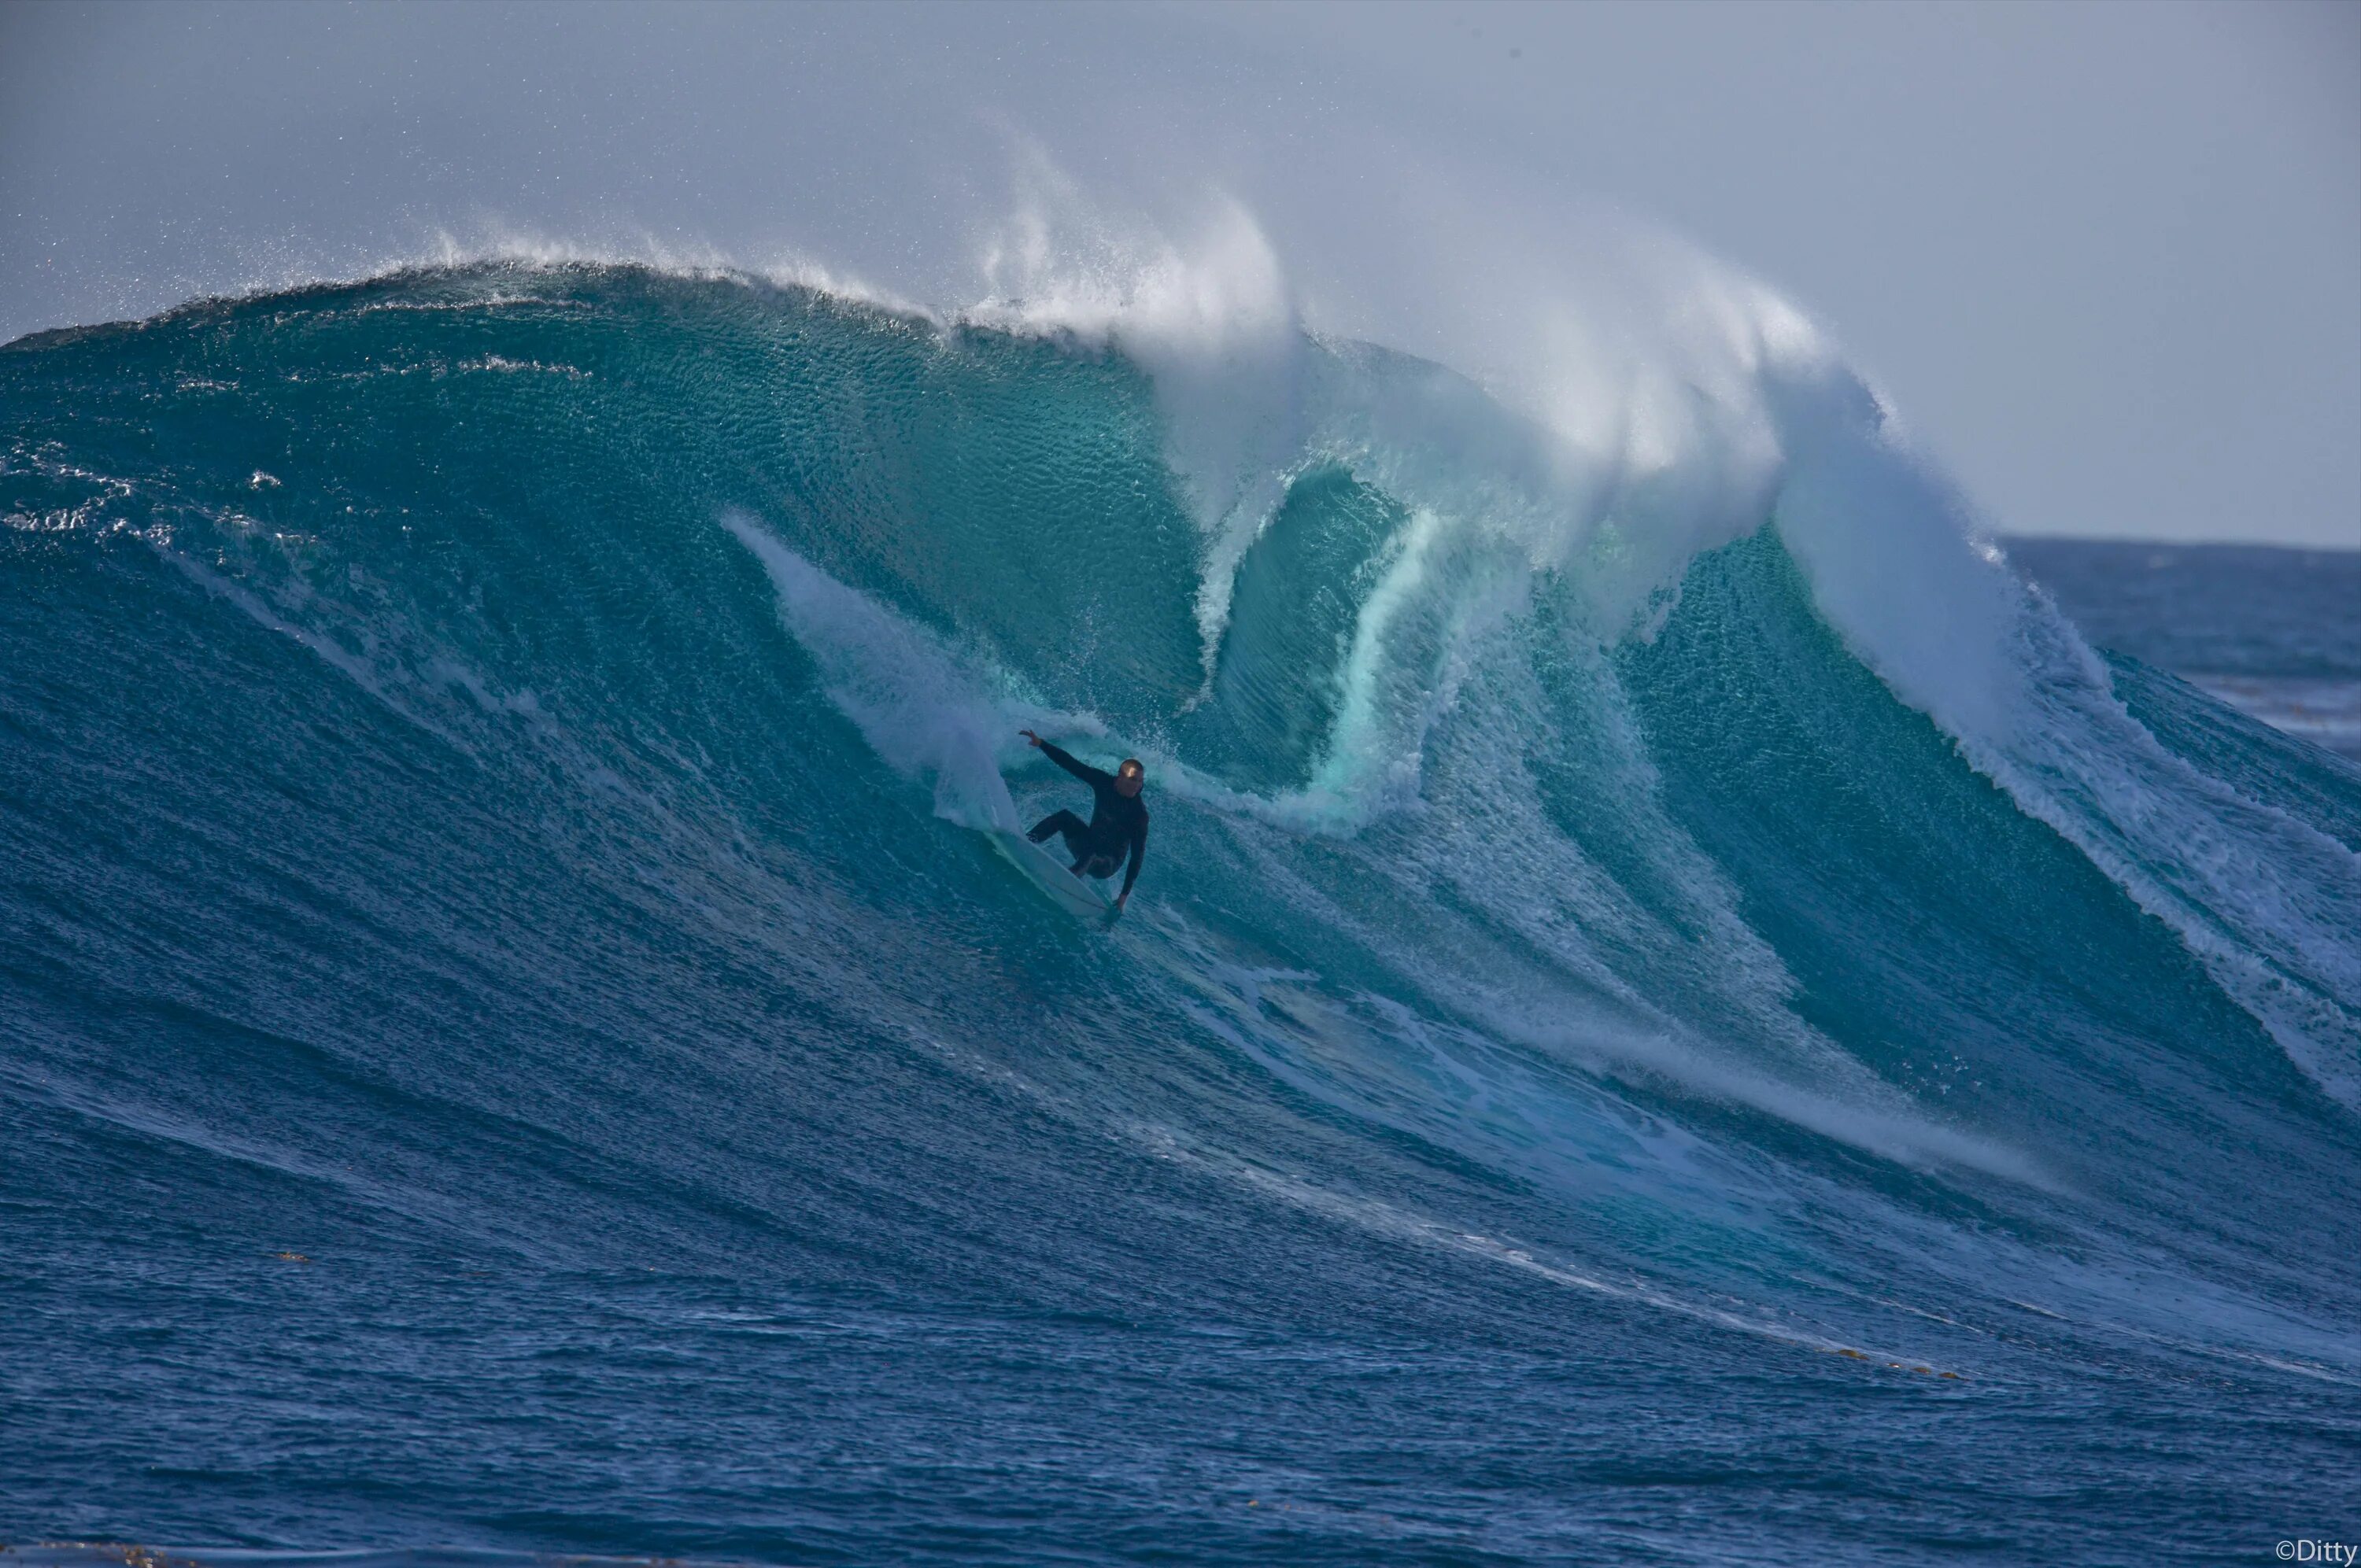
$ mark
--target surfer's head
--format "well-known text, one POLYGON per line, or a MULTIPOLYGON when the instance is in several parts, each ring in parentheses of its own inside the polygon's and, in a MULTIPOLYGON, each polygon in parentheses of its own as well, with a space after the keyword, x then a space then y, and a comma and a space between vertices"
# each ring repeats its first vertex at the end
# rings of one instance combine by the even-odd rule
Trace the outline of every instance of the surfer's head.
POLYGON ((1126 797, 1136 796, 1144 785, 1144 767, 1137 758, 1127 758, 1120 764, 1115 776, 1115 786, 1118 793, 1126 797))

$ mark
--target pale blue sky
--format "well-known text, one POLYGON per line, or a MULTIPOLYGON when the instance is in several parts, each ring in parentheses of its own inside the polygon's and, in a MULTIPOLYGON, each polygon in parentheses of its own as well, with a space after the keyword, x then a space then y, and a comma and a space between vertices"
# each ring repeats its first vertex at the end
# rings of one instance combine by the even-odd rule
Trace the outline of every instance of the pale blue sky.
POLYGON ((1219 187, 1245 200, 1305 285, 1349 322, 1358 261, 1401 248, 1409 192, 1450 191, 1462 229, 1422 236, 1422 289, 1478 291, 1493 247, 1616 211, 1678 234, 1783 290, 1837 335, 2003 531, 2361 544, 2361 4, 1791 5, 753 7, 16 5, 0 10, 0 334, 155 311, 192 294, 418 257, 438 231, 705 247, 758 264, 791 248, 930 301, 972 300, 976 236, 1005 214, 1018 148, 1039 150, 1104 203, 1167 214, 1219 187))

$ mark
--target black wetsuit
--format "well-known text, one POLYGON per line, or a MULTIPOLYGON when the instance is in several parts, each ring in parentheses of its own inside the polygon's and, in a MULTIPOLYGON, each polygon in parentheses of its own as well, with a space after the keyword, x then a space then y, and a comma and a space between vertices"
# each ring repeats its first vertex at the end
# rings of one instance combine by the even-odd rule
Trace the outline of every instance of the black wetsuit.
POLYGON ((1128 850, 1128 866, 1121 891, 1126 897, 1137 879, 1144 858, 1148 816, 1141 797, 1118 794, 1113 774, 1082 762, 1056 745, 1043 740, 1038 748, 1055 763, 1090 786, 1094 795, 1093 816, 1087 825, 1071 810, 1060 810, 1036 824, 1027 838, 1039 844, 1054 834, 1062 835, 1077 872, 1101 878, 1111 876, 1128 850))

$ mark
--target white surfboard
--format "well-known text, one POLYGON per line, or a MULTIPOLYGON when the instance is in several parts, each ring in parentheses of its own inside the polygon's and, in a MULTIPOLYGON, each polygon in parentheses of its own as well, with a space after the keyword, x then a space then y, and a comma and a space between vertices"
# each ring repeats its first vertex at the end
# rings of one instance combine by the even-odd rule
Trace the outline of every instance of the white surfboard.
POLYGON ((1079 877, 1067 869, 1067 861, 1016 832, 994 829, 989 835, 1000 850, 1039 888, 1072 914, 1084 919, 1106 916, 1114 909, 1114 900, 1100 880, 1079 877))

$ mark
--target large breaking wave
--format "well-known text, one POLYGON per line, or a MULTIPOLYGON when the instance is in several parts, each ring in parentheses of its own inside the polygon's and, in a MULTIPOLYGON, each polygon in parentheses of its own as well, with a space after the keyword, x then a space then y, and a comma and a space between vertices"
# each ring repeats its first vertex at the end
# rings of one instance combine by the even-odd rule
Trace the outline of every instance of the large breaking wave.
MULTIPOLYGON (((2095 653, 2004 562, 1870 391, 1792 312, 1754 292, 1700 296, 1702 348, 1580 384, 1479 384, 1425 358, 1304 331, 1257 250, 1213 284, 1179 266, 1107 296, 1037 277, 957 319, 740 275, 507 262, 434 268, 22 340, 0 356, 8 673, 0 676, 8 1091, 60 1151, 51 1175, 14 1178, 62 1257, 91 1194, 193 1158, 232 1225, 295 1241, 285 1213, 582 1269, 752 1255, 797 1286, 1098 1301, 1115 1312, 1254 1296, 1257 1267, 1181 1246, 1144 1280, 1115 1223, 1174 1176, 1248 1255, 1325 1227, 1373 1240, 1404 1274, 1353 1281, 1354 1299, 1532 1278, 1675 1325, 1676 1361, 1842 1350, 1907 1376, 2006 1379, 2046 1359, 2107 1367, 2130 1346, 2345 1388, 2361 1371, 2350 1181, 2361 1069, 2361 780, 2324 754, 2242 723, 2166 675, 2095 653), (1148 763, 1156 830, 1131 917, 1100 935, 1038 900, 972 829, 1022 822, 1072 793, 1015 738, 1019 725, 1148 763)), ((681 1549, 653 1524, 595 1542, 681 1549)))

